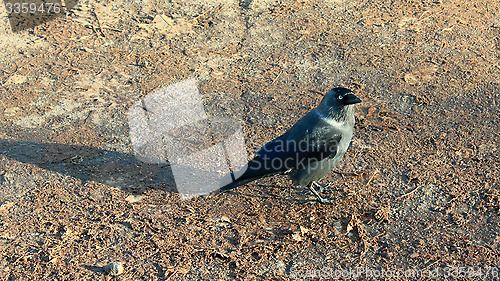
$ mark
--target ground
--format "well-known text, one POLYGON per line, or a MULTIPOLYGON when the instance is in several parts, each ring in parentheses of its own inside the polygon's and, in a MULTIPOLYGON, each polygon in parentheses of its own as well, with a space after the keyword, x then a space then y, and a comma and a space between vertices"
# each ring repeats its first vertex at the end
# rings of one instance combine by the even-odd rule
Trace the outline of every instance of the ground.
POLYGON ((355 277, 348 270, 373 270, 359 275, 366 279, 382 279, 375 274, 404 274, 395 279, 425 280, 438 269, 438 279, 461 276, 475 280, 492 279, 500 267, 500 160, 499 156, 500 2, 492 0, 403 1, 327 0, 165 1, 147 0, 130 3, 111 1, 81 1, 64 16, 20 32, 11 32, 3 5, 1 11, 3 31, 0 36, 0 275, 3 280, 78 280, 109 279, 102 267, 112 262, 123 262, 124 273, 115 280, 211 280, 215 279, 266 280, 306 279, 332 276, 355 277), (295 186, 284 175, 256 181, 224 194, 180 200, 168 165, 142 164, 132 154, 126 111, 138 100, 166 85, 195 77, 210 116, 228 116, 241 121, 249 156, 263 144, 287 130, 295 121, 318 104, 321 94, 337 85, 351 88, 363 101, 357 108, 354 139, 340 166, 320 182, 337 188, 327 196, 338 198, 332 205, 305 204, 312 197, 303 187, 295 186))

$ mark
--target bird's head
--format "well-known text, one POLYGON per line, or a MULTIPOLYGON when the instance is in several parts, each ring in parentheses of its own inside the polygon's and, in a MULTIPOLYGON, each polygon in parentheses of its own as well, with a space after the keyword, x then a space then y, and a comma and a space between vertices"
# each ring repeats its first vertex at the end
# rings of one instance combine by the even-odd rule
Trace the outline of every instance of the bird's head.
POLYGON ((321 102, 321 105, 325 105, 329 107, 345 107, 343 106, 359 103, 361 102, 361 99, 354 95, 354 93, 350 90, 346 88, 341 87, 337 87, 327 92, 321 102))

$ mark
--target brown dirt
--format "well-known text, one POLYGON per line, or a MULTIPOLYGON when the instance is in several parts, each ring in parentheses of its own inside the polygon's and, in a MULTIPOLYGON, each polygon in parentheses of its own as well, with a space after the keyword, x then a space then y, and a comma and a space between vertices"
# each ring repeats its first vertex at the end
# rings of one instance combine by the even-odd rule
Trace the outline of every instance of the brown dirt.
MULTIPOLYGON (((472 280, 489 279, 500 266, 500 161, 499 157, 500 1, 346 1, 340 0, 318 1, 143 1, 132 5, 115 1, 81 2, 66 16, 19 33, 11 32, 3 9, 3 31, 0 35, 0 218, 0 275, 3 280, 79 280, 106 279, 103 266, 114 261, 122 261, 125 271, 117 280, 295 279, 298 273, 360 267, 376 270, 439 270, 441 280, 447 274, 473 274, 472 280), (334 86, 349 86, 365 101, 358 106, 354 140, 340 167, 322 181, 339 188, 330 195, 339 198, 333 205, 303 204, 311 195, 284 177, 266 178, 221 195, 180 200, 168 166, 147 165, 137 161, 131 154, 126 112, 135 101, 170 83, 196 77, 208 112, 215 116, 230 116, 242 120, 249 153, 285 131, 291 124, 316 105, 321 97, 313 91, 324 92, 334 86)), ((419 275, 402 279, 428 279, 419 275)))

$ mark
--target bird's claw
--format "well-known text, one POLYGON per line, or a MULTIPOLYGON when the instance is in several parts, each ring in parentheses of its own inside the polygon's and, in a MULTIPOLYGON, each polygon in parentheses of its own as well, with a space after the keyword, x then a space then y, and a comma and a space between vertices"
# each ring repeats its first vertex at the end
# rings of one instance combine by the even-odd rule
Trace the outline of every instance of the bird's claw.
POLYGON ((332 183, 328 183, 327 185, 323 186, 315 182, 314 183, 318 188, 318 192, 321 193, 332 193, 339 189, 336 187, 332 187, 331 189, 332 183))
MULTIPOLYGON (((309 201, 306 203, 311 204, 315 203, 330 204, 337 200, 335 199, 328 199, 324 198, 314 189, 313 185, 315 185, 319 187, 319 188, 323 190, 326 188, 314 182, 312 184, 308 186, 308 187, 312 193, 316 196, 316 200, 312 201, 309 201)), ((329 184, 328 184, 327 187, 331 185, 329 184)), ((321 190, 320 192, 322 192, 321 190)))
POLYGON ((305 203, 310 204, 314 204, 318 203, 325 204, 332 204, 336 201, 340 199, 347 198, 345 197, 327 198, 326 198, 320 197, 322 198, 317 198, 313 200, 310 200, 305 203))
POLYGON ((319 199, 321 198, 317 198, 314 200, 310 200, 305 203, 308 204, 315 204, 319 203, 324 204, 333 204, 333 202, 337 200, 337 198, 331 199, 330 197, 329 199, 323 198, 319 199))

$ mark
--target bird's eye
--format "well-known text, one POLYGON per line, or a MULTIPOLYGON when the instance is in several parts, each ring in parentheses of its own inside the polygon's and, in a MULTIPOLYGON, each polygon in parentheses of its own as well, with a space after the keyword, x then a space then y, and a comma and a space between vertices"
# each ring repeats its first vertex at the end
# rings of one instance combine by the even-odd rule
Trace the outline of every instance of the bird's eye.
POLYGON ((340 94, 338 97, 339 100, 342 100, 343 98, 342 94, 341 96, 340 94))

